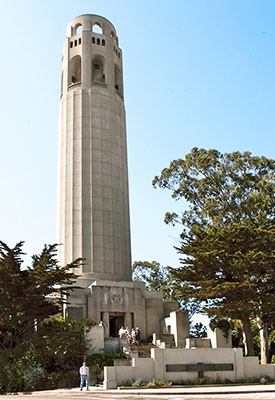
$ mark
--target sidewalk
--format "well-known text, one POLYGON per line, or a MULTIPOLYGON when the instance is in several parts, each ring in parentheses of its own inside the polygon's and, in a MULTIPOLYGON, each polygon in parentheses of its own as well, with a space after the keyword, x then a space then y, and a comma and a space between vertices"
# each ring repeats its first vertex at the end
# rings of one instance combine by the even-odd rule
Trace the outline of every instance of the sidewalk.
POLYGON ((67 389, 61 389, 48 391, 32 392, 32 395, 44 395, 46 396, 52 394, 60 395, 65 394, 69 396, 70 394, 75 395, 76 393, 87 397, 96 393, 100 394, 112 394, 121 395, 125 394, 130 395, 192 395, 210 394, 208 395, 217 394, 235 394, 262 393, 274 393, 275 397, 275 384, 268 384, 264 385, 254 384, 249 385, 229 385, 197 386, 181 387, 183 386, 164 388, 152 388, 148 389, 136 388, 126 388, 114 390, 105 390, 100 387, 90 387, 90 391, 83 390, 81 393, 79 388, 67 389))

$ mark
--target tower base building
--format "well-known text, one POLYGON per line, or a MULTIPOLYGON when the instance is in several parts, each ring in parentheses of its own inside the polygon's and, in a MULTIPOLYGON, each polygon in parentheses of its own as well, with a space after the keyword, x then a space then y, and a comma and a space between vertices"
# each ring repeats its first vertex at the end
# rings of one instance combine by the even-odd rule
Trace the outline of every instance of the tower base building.
POLYGON ((68 316, 78 319, 86 318, 91 319, 97 322, 103 321, 105 329, 104 330, 105 337, 117 337, 121 326, 132 328, 138 326, 141 332, 141 340, 151 339, 154 333, 163 331, 163 323, 165 318, 169 316, 170 312, 175 310, 179 307, 177 303, 163 303, 162 293, 146 291, 143 283, 119 281, 107 281, 99 280, 94 282, 86 289, 79 289, 74 291, 73 295, 69 299, 70 303, 66 311, 68 316))
POLYGON ((114 26, 105 18, 95 15, 82 15, 73 20, 68 26, 62 57, 61 91, 60 106, 58 230, 59 256, 60 265, 64 265, 80 257, 85 259, 83 265, 73 271, 79 276, 76 283, 80 288, 73 292, 66 310, 67 315, 76 318, 87 318, 104 322, 106 336, 116 336, 121 325, 131 327, 139 326, 143 339, 160 330, 160 320, 167 316, 171 310, 171 304, 165 307, 160 293, 147 292, 143 284, 132 282, 128 182, 127 150, 123 82, 122 54, 114 26))

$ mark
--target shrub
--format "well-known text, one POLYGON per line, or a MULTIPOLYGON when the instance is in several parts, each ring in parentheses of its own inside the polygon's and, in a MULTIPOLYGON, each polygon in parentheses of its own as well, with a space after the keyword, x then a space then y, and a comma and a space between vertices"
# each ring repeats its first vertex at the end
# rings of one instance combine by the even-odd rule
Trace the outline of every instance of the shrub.
POLYGON ((147 385, 147 387, 170 387, 172 385, 172 381, 166 381, 154 379, 151 380, 153 381, 150 381, 147 385))
POLYGON ((126 359, 129 357, 124 353, 119 352, 121 353, 111 353, 93 354, 86 357, 87 364, 90 368, 90 372, 99 380, 104 368, 104 366, 113 366, 113 363, 115 359, 126 359))
POLYGON ((37 332, 34 332, 30 338, 24 340, 13 349, 0 352, 0 389, 1 393, 47 389, 66 387, 76 387, 79 383, 79 368, 82 363, 87 351, 87 344, 85 340, 85 332, 95 325, 93 321, 66 320, 63 318, 59 318, 43 323, 39 328, 37 332))
POLYGON ((142 382, 140 378, 137 378, 132 384, 133 387, 141 387, 146 385, 146 384, 142 382))
POLYGON ((42 365, 36 361, 36 351, 32 343, 28 342, 24 342, 24 349, 23 344, 14 349, 12 349, 8 352, 1 352, 0 357, 0 362, 2 366, 0 376, 0 389, 2 393, 10 392, 25 391, 40 389, 45 380, 46 372, 42 365))

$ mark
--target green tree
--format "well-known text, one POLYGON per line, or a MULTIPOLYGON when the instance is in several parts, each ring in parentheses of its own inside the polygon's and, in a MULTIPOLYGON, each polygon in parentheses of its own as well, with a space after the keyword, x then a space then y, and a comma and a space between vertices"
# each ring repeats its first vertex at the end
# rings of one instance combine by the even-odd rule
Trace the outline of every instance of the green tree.
POLYGON ((193 324, 195 325, 191 325, 190 334, 191 337, 200 338, 208 337, 207 336, 207 327, 200 322, 198 323, 193 324))
POLYGON ((211 227, 205 229, 197 226, 192 228, 188 238, 184 238, 179 252, 184 252, 185 256, 182 260, 183 268, 171 270, 172 276, 189 287, 194 297, 203 302, 205 310, 211 318, 217 316, 222 318, 240 319, 245 335, 244 342, 247 354, 254 354, 253 338, 250 331, 250 319, 256 320, 259 316, 267 327, 275 316, 275 294, 273 289, 275 282, 274 270, 275 254, 275 230, 252 227, 247 225, 232 224, 231 228, 211 227))
POLYGON ((87 355, 88 346, 93 345, 87 341, 87 333, 96 323, 91 320, 80 320, 66 319, 59 317, 46 322, 42 323, 32 341, 36 351, 37 362, 41 363, 47 374, 48 378, 48 385, 55 387, 61 382, 61 385, 66 382, 66 386, 70 386, 77 385, 79 381, 79 368, 87 355))
POLYGON ((25 269, 22 268, 23 260, 22 261, 23 252, 22 250, 23 242, 19 242, 14 248, 10 248, 4 243, 0 241, 0 348, 5 349, 15 347, 18 342, 28 333, 34 329, 34 325, 59 312, 64 301, 64 296, 72 287, 72 283, 78 277, 70 270, 79 266, 82 260, 78 259, 67 265, 62 267, 58 265, 56 257, 56 245, 45 245, 41 253, 33 256, 32 266, 25 269))
POLYGON ((163 267, 158 262, 154 261, 150 262, 146 261, 135 261, 132 267, 133 277, 134 281, 138 282, 141 281, 145 283, 145 286, 148 291, 155 291, 162 292, 165 301, 178 301, 174 294, 170 284, 170 275, 167 268, 163 267))
POLYGON ((86 356, 88 347, 93 343, 88 342, 86 334, 96 322, 89 320, 74 320, 58 317, 42 323, 39 325, 37 330, 30 336, 24 339, 14 348, 0 350, 0 393, 35 390, 51 389, 59 387, 74 387, 78 385, 79 381, 79 368, 86 356))
MULTIPOLYGON (((172 197, 176 199, 184 198, 188 203, 189 208, 180 215, 173 212, 165 215, 165 222, 174 224, 178 222, 183 225, 182 244, 178 251, 184 256, 181 260, 183 268, 171 270, 180 282, 189 288, 191 295, 204 302, 209 315, 217 315, 221 318, 228 317, 236 313, 234 317, 242 321, 245 340, 246 354, 253 354, 253 350, 250 320, 256 316, 261 329, 266 329, 274 315, 274 307, 270 302, 270 295, 274 289, 274 270, 271 266, 273 261, 274 245, 275 177, 275 161, 262 157, 253 157, 248 151, 242 154, 238 152, 222 154, 217 151, 194 148, 185 158, 173 161, 169 168, 165 168, 159 177, 155 177, 153 185, 172 190, 172 197), (257 248, 248 240, 244 241, 244 233, 257 237, 257 248), (266 244, 260 237, 262 230, 268 240, 266 244), (204 252, 198 248, 204 245, 204 252), (229 244, 234 246, 234 250, 230 249, 229 244), (217 245, 221 253, 216 252, 217 245)), ((265 339, 262 335, 262 348, 264 352, 265 339)), ((262 360, 266 359, 263 353, 262 360)))
POLYGON ((188 311, 190 318, 201 309, 199 302, 194 298, 190 299, 189 295, 190 291, 189 288, 182 284, 181 285, 177 279, 176 280, 170 272, 170 267, 166 267, 155 261, 150 262, 146 261, 135 261, 132 267, 133 279, 137 282, 144 282, 146 290, 161 292, 163 296, 164 301, 169 302, 178 302, 181 308, 188 311), (188 296, 189 301, 185 301, 188 296))
MULTIPOLYGON (((86 335, 89 331, 96 323, 90 320, 84 320, 64 319, 62 316, 42 323, 38 330, 33 341, 40 360, 43 360, 43 366, 49 373, 54 372, 62 367, 67 371, 74 369, 82 363, 86 354, 88 343, 86 337, 86 335)), ((75 370, 78 374, 78 369, 75 370)))

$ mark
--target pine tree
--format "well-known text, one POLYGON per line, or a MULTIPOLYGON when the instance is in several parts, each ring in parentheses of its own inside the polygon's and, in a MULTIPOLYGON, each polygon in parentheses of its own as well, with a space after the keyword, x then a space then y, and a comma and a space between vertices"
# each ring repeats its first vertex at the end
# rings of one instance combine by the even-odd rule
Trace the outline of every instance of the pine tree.
POLYGON ((33 330, 36 324, 51 316, 56 314, 60 311, 64 297, 72 287, 73 281, 78 277, 70 270, 80 265, 81 261, 79 258, 72 263, 62 267, 59 266, 56 257, 56 245, 45 245, 41 253, 32 257, 33 261, 32 266, 25 269, 22 268, 23 262, 22 257, 24 253, 22 252, 23 242, 18 242, 14 248, 9 248, 5 243, 0 241, 0 347, 4 349, 7 348, 12 348, 27 334, 33 330))

